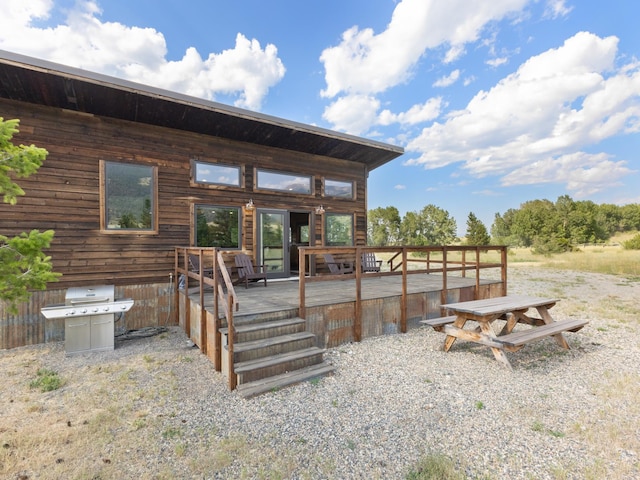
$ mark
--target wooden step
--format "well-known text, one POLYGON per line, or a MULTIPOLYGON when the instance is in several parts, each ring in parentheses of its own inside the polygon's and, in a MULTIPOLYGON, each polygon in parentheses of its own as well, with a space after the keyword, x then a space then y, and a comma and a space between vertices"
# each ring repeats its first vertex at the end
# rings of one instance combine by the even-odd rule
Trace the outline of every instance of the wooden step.
POLYGON ((326 362, 322 363, 263 379, 242 384, 237 387, 237 391, 243 398, 251 398, 261 394, 279 389, 299 383, 321 377, 329 374, 336 370, 334 366, 326 362))
POLYGON ((315 345, 315 335, 310 332, 298 332, 290 334, 283 335, 244 342, 234 344, 234 359, 236 363, 278 354, 290 352, 311 347, 315 345))
POLYGON ((239 385, 273 376, 287 373, 321 363, 323 359, 324 350, 316 347, 311 347, 293 351, 287 352, 235 363, 234 367, 237 377, 239 385))
MULTIPOLYGON (((306 326, 306 320, 299 318, 290 318, 278 320, 255 323, 240 324, 235 326, 237 343, 245 342, 304 331, 306 326)), ((228 327, 220 328, 220 332, 223 336, 228 334, 228 327)))

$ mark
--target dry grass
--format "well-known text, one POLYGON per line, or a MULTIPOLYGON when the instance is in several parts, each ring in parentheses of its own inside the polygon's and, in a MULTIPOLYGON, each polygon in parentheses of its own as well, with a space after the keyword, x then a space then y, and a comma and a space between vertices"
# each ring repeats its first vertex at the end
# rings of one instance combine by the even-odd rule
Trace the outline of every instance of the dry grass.
MULTIPOLYGON (((97 479, 145 478, 161 479, 203 477, 224 468, 234 462, 246 465, 248 472, 260 471, 260 478, 289 478, 298 464, 305 441, 300 439, 300 450, 277 451, 268 438, 258 441, 237 433, 217 430, 215 423, 203 426, 197 439, 185 437, 184 422, 194 420, 180 413, 180 377, 185 367, 205 360, 197 349, 185 350, 177 356, 174 350, 151 349, 151 353, 143 353, 105 361, 98 364, 68 368, 59 374, 64 387, 46 392, 30 386, 43 368, 52 368, 43 361, 53 347, 47 345, 0 352, 0 403, 3 407, 0 425, 0 478, 21 479, 44 478, 97 479)), ((640 453, 640 439, 637 422, 640 417, 640 375, 611 371, 588 386, 589 393, 597 399, 598 408, 580 418, 563 433, 579 439, 600 460, 591 465, 558 466, 554 472, 555 478, 576 478, 569 474, 580 470, 586 479, 610 478, 621 480, 631 477, 629 458, 640 453)), ((636 300, 613 293, 596 302, 591 302, 588 308, 602 319, 609 319, 605 329, 635 333, 640 317, 640 306, 636 300)), ((620 264, 636 264, 625 268, 617 287, 625 291, 638 286, 631 281, 640 277, 640 253, 605 247, 602 253, 590 248, 565 258, 563 265, 589 265, 592 260, 581 262, 581 257, 590 257, 606 264, 617 258, 620 264)), ((306 458, 308 470, 330 479, 336 466, 325 458, 306 458)), ((564 299, 581 286, 580 275, 570 275, 565 282, 552 285, 564 299)), ((563 256, 551 260, 522 251, 509 255, 526 262, 544 263, 552 261, 557 268, 563 256)), ((574 313, 587 306, 576 299, 568 299, 556 308, 570 308, 574 313)), ((539 276, 541 285, 549 289, 544 273, 537 269, 532 270, 530 281, 539 276)), ((157 337, 151 340, 161 346, 164 339, 157 337)))

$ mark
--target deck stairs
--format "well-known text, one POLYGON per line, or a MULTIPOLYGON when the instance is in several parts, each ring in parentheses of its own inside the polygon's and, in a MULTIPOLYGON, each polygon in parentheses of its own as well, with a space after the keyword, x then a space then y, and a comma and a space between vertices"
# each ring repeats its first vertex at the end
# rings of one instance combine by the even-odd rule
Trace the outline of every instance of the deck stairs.
MULTIPOLYGON (((316 347, 316 339, 314 334, 306 331, 306 320, 299 318, 279 318, 267 320, 259 318, 236 324, 236 341, 234 345, 234 366, 237 377, 237 393, 247 398, 326 375, 334 371, 334 366, 323 360, 324 350, 316 347)), ((227 373, 229 360, 228 349, 228 328, 224 327, 220 330, 222 337, 222 371, 227 373)))

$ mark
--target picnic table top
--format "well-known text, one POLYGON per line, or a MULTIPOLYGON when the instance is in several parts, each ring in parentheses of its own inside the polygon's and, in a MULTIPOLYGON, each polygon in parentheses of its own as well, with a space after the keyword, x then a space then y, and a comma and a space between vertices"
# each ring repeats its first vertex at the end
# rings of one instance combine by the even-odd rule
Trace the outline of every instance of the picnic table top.
POLYGON ((508 296, 490 298, 486 299, 444 304, 443 303, 442 307, 455 312, 473 314, 479 316, 484 316, 526 310, 530 308, 541 307, 545 306, 548 307, 552 306, 559 301, 558 299, 520 295, 506 295, 508 296))

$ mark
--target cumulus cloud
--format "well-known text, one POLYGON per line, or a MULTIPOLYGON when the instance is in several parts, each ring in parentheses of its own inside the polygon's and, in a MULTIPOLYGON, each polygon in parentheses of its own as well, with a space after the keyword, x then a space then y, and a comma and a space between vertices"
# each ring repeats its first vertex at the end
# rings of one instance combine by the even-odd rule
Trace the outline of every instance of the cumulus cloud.
POLYGON ((383 110, 379 115, 376 123, 380 125, 389 125, 395 123, 399 123, 405 125, 412 125, 432 120, 438 117, 443 107, 443 101, 441 97, 428 99, 425 103, 412 106, 408 111, 395 114, 388 110, 383 110))
POLYGON ((323 114, 323 118, 327 121, 333 124, 335 128, 339 129, 351 134, 358 135, 367 129, 376 122, 377 112, 380 106, 380 101, 371 96, 365 95, 352 95, 339 98, 326 108, 323 114))
MULTIPOLYGON (((494 0, 490 2, 469 2, 465 0, 452 0, 445 2, 437 0, 402 0, 397 4, 387 28, 382 32, 377 34, 370 28, 361 29, 355 26, 345 31, 339 44, 324 50, 319 58, 325 69, 326 88, 321 91, 321 95, 326 98, 341 96, 341 102, 348 97, 375 96, 395 86, 410 80, 414 68, 427 50, 447 46, 444 63, 453 62, 465 53, 465 44, 476 41, 487 24, 504 18, 521 10, 529 0, 494 0)), ((334 128, 363 132, 368 130, 361 118, 348 114, 358 125, 350 125, 346 118, 338 117, 333 104, 325 112, 325 119, 332 121, 334 128)), ((442 80, 442 82, 457 80, 458 72, 451 78, 442 80)), ((375 115, 368 115, 371 120, 375 119, 375 115)))
POLYGON ((50 17, 53 7, 53 0, 31 0, 27 2, 11 2, 3 8, 3 14, 0 18, 0 48, 138 82, 213 100, 220 94, 236 96, 236 106, 258 110, 268 91, 282 79, 285 73, 285 68, 277 53, 277 48, 269 43, 264 49, 256 39, 249 40, 241 34, 237 35, 234 48, 218 53, 211 53, 204 59, 195 48, 188 48, 181 60, 167 61, 167 46, 163 34, 151 28, 130 27, 116 22, 104 22, 100 20, 101 11, 98 2, 94 0, 79 1, 73 9, 69 10, 64 23, 46 28, 39 27, 37 22, 50 17))
POLYGON ((437 0, 403 0, 396 6, 387 29, 378 35, 370 28, 360 30, 355 26, 344 32, 339 45, 325 49, 319 58, 324 65, 327 88, 320 93, 331 99, 342 92, 350 94, 373 94, 381 92, 410 78, 412 68, 426 50, 447 44, 453 47, 447 58, 454 58, 461 53, 463 44, 477 40, 483 28, 488 22, 503 19, 507 14, 520 10, 528 0, 496 0, 489 2, 469 2, 465 0, 452 0, 445 2, 437 0))
POLYGON ((446 87, 451 85, 455 83, 459 79, 460 75, 460 70, 456 69, 448 75, 437 80, 433 85, 435 87, 446 87))
POLYGON ((556 18, 565 16, 569 14, 573 9, 573 7, 566 7, 566 0, 548 0, 545 10, 545 16, 555 19, 556 18))
POLYGON ((463 110, 456 112, 443 123, 436 122, 408 144, 407 150, 419 154, 407 164, 436 168, 460 161, 473 176, 502 175, 504 184, 513 185, 552 182, 562 182, 577 195, 587 195, 614 184, 630 171, 622 159, 616 162, 605 155, 588 155, 580 150, 618 134, 637 132, 640 127, 640 65, 632 63, 616 69, 615 63, 618 41, 616 37, 601 38, 588 32, 581 32, 566 40, 561 47, 549 50, 524 62, 517 71, 503 79, 489 91, 480 91, 463 110))

